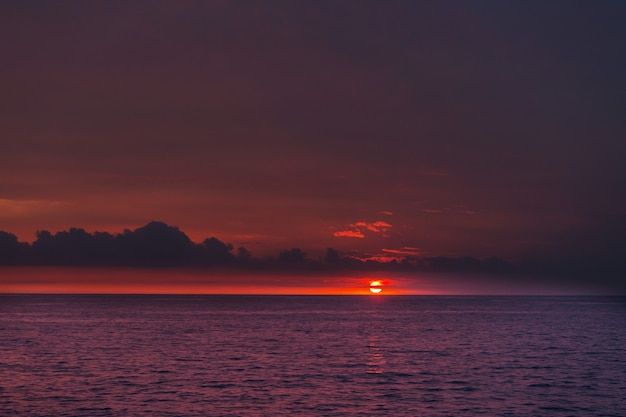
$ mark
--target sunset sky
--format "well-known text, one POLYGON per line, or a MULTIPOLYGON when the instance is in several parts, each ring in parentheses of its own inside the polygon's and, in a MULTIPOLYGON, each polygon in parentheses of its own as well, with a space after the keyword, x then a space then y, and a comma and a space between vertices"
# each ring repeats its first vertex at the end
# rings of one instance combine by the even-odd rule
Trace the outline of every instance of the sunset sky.
POLYGON ((620 1, 222 1, 0 2, 0 229, 31 243, 37 230, 61 231, 73 227, 117 233, 158 220, 178 227, 197 243, 211 235, 263 257, 295 246, 316 257, 331 246, 342 253, 377 259, 393 256, 499 257, 514 262, 537 260, 558 265, 596 265, 626 271, 626 24, 626 2, 620 1))

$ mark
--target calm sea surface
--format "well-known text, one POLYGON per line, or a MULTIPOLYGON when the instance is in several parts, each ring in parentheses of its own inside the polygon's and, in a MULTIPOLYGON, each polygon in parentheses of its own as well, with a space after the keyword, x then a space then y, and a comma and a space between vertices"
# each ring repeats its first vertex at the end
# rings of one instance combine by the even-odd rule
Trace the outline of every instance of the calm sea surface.
POLYGON ((546 416, 626 416, 626 298, 589 297, 446 297, 336 296, 31 296, 0 296, 0 416, 364 416, 546 416))

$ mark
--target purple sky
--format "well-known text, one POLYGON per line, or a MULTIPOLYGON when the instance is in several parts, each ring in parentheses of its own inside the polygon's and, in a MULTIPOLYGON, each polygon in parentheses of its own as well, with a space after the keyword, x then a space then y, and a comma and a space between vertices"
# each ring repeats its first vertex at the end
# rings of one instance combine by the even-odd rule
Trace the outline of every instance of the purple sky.
POLYGON ((626 2, 608 1, 389 1, 266 1, 0 2, 0 161, 0 229, 32 242, 36 230, 58 231, 74 227, 117 233, 157 219, 179 227, 197 242, 209 236, 247 248, 255 255, 274 253, 283 248, 299 247, 314 255, 329 247, 368 258, 395 255, 501 257, 514 261, 537 260, 559 264, 573 261, 624 268, 626 221, 626 52, 626 2))

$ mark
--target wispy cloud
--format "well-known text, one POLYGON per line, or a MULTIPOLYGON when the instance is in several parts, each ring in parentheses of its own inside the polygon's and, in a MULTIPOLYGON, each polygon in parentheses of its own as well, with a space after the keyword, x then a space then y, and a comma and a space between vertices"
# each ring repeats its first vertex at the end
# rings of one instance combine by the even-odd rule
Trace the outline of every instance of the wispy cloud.
POLYGON ((338 231, 333 233, 333 236, 338 237, 342 237, 361 238, 365 238, 365 237, 360 231, 350 230, 344 230, 342 231, 338 231))
POLYGON ((336 237, 342 237, 365 238, 365 232, 380 233, 384 237, 389 237, 386 233, 392 226, 391 224, 383 221, 367 222, 360 221, 355 223, 349 224, 344 227, 344 230, 335 232, 332 234, 336 237))
POLYGON ((392 254, 401 255, 409 255, 416 256, 420 254, 420 252, 419 248, 411 247, 403 247, 399 249, 382 249, 383 252, 392 254))
POLYGON ((68 202, 49 200, 24 200, 0 199, 0 216, 9 217, 15 217, 48 212, 52 210, 56 210, 69 204, 68 202))
POLYGON ((353 253, 348 256, 363 261, 370 261, 382 263, 388 263, 393 261, 400 262, 405 261, 413 257, 417 257, 423 254, 419 248, 413 247, 405 246, 398 249, 390 249, 384 248, 376 252, 367 252, 353 253))

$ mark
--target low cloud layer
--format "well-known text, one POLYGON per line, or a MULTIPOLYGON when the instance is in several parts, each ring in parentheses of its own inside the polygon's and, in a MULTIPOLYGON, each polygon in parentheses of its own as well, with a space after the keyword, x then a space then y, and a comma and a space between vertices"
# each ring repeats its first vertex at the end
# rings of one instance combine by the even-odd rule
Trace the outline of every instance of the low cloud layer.
MULTIPOLYGON (((327 273, 364 273, 378 271, 415 274, 432 273, 449 273, 464 276, 491 276, 502 285, 531 281, 558 286, 577 286, 598 287, 619 293, 626 292, 626 267, 622 265, 594 263, 589 258, 582 261, 542 260, 513 263, 497 257, 482 259, 471 257, 429 257, 421 256, 418 248, 406 247, 399 249, 381 249, 381 253, 391 256, 360 256, 354 253, 343 254, 329 247, 323 257, 311 258, 300 248, 285 249, 273 257, 256 257, 245 247, 235 247, 214 237, 207 238, 200 243, 195 243, 183 232, 176 227, 160 222, 152 222, 142 227, 114 235, 106 232, 89 233, 79 227, 54 233, 46 231, 37 231, 37 239, 31 244, 19 241, 15 235, 0 231, 0 266, 79 266, 90 267, 113 266, 148 267, 215 267, 257 271, 290 271, 294 273, 322 272, 327 273)), ((374 222, 373 227, 387 227, 374 222)))

